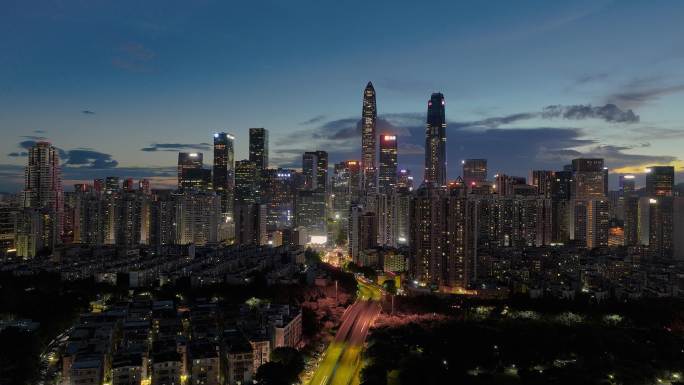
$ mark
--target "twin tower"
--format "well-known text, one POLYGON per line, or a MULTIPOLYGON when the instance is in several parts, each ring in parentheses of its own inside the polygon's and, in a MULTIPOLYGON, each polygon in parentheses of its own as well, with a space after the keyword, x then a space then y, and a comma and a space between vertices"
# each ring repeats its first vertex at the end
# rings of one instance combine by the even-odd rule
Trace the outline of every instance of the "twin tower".
MULTIPOLYGON (((445 186, 447 177, 445 100, 444 95, 440 93, 433 93, 428 103, 427 112, 427 119, 425 133, 425 163, 423 179, 425 183, 440 186, 445 186)), ((368 82, 363 94, 362 123, 362 155, 361 159, 363 172, 363 187, 366 193, 376 191, 378 178, 376 164, 377 144, 377 111, 376 92, 372 83, 368 82)))

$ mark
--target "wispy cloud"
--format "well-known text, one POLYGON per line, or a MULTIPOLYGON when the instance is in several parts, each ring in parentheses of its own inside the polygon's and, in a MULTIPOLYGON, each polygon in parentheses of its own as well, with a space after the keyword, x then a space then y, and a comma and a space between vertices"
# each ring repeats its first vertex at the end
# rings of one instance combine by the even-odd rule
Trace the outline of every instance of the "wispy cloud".
POLYGON ((638 78, 631 81, 623 86, 617 91, 607 96, 606 99, 607 103, 612 103, 627 108, 635 108, 651 102, 658 101, 661 97, 682 92, 684 91, 684 84, 664 84, 662 77, 647 77, 645 78, 638 78))
POLYGON ((94 111, 88 110, 82 110, 81 113, 85 115, 94 115, 95 113, 94 111))
POLYGON ((141 148, 141 151, 147 152, 166 151, 173 152, 177 152, 187 150, 210 150, 212 146, 208 143, 154 143, 147 147, 141 148))
POLYGON ((311 118, 307 120, 300 123, 300 125, 309 125, 321 122, 322 121, 325 119, 325 115, 318 115, 316 116, 311 118))
POLYGON ((131 42, 122 45, 118 47, 116 55, 112 60, 112 65, 121 69, 132 72, 147 72, 151 70, 151 64, 156 55, 154 51, 139 43, 131 42))

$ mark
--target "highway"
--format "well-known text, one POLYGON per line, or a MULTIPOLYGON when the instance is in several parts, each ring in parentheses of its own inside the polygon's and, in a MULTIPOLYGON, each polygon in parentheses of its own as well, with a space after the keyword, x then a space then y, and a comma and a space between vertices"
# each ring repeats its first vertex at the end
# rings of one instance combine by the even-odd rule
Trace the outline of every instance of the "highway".
POLYGON ((382 309, 379 304, 381 293, 379 289, 358 279, 359 290, 356 302, 347 308, 342 317, 342 322, 334 339, 328 347, 321 362, 309 383, 311 385, 350 385, 358 373, 361 363, 361 352, 370 328, 382 309))

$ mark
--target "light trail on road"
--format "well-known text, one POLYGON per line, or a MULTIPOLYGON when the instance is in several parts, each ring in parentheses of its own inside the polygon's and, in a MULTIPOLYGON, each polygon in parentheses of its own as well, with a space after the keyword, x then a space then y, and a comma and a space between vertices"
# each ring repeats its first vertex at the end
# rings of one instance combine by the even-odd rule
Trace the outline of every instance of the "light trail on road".
POLYGON ((360 366, 362 348, 371 326, 379 314, 381 309, 378 302, 382 296, 379 289, 357 279, 359 292, 357 301, 349 307, 343 316, 341 325, 333 341, 326 350, 324 357, 308 385, 347 385, 351 383, 360 366))

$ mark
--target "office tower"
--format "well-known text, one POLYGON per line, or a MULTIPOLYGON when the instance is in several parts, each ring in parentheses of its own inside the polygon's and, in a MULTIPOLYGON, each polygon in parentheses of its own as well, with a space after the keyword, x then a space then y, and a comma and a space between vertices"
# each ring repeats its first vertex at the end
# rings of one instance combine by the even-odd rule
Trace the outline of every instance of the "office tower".
POLYGON ((121 187, 120 181, 120 177, 110 176, 105 178, 105 190, 108 191, 119 191, 121 187))
POLYGON ((328 152, 319 150, 316 153, 317 160, 316 171, 316 181, 317 189, 327 192, 328 176, 328 152))
POLYGON ((188 188, 198 180, 201 180, 201 171, 203 168, 203 153, 193 153, 179 152, 178 155, 177 174, 178 178, 178 189, 182 191, 184 188, 188 188))
POLYGON ((257 164, 249 160, 242 160, 235 163, 235 178, 234 201, 235 204, 242 203, 259 203, 260 195, 260 170, 257 165, 257 164))
POLYGON ((604 196, 607 196, 609 192, 609 168, 604 166, 602 172, 603 170, 603 190, 604 196))
POLYGON ((269 232, 291 227, 293 222, 294 212, 295 188, 293 175, 296 171, 289 169, 277 168, 279 169, 269 169, 265 171, 264 203, 267 207, 266 222, 266 227, 269 232))
POLYGON ((128 178, 124 180, 123 185, 123 191, 126 192, 131 192, 135 190, 135 184, 133 178, 128 178))
POLYGON ((40 231, 40 233, 27 234, 32 238, 36 238, 25 243, 28 247, 24 248, 28 254, 20 254, 18 249, 17 256, 33 257, 39 248, 46 247, 52 249, 59 243, 63 228, 63 194, 61 172, 58 150, 48 142, 37 142, 28 150, 28 161, 25 169, 24 188, 22 195, 23 207, 36 212, 24 215, 25 221, 24 231, 40 231))
POLYGON ((376 124, 377 116, 376 93, 371 82, 368 82, 363 94, 362 121, 362 157, 361 161, 362 169, 362 180, 364 193, 374 192, 377 188, 376 156, 377 148, 377 142, 376 124))
POLYGON ((267 242, 266 218, 267 214, 267 209, 266 205, 257 203, 236 203, 234 208, 235 232, 235 242, 239 245, 265 245, 267 242))
POLYGON ((220 199, 216 194, 208 192, 187 192, 177 196, 175 220, 176 218, 176 244, 188 244, 205 245, 208 243, 214 243, 218 241, 218 228, 221 217, 221 212, 220 199))
POLYGON ((566 243, 569 239, 570 229, 569 216, 568 212, 570 205, 572 175, 572 171, 556 171, 552 180, 551 189, 552 219, 552 242, 557 243, 566 243))
POLYGON ((224 214, 230 213, 232 217, 234 178, 234 136, 224 132, 218 132, 214 133, 213 152, 214 150, 213 178, 213 190, 220 196, 221 202, 221 209, 224 214))
POLYGON ((619 184, 619 189, 623 196, 636 192, 635 179, 635 175, 620 175, 618 180, 619 184))
POLYGON ((327 238, 327 227, 326 196, 324 191, 318 190, 302 190, 297 193, 295 208, 295 225, 297 229, 307 240, 307 242, 320 243, 324 243, 327 238))
POLYGON ((531 184, 537 188, 537 194, 542 195, 547 198, 551 198, 553 181, 555 177, 555 172, 550 170, 533 170, 531 173, 531 184))
POLYGON ((602 198, 606 197, 605 190, 605 176, 604 163, 603 159, 595 159, 579 158, 572 161, 573 182, 572 185, 572 199, 579 199, 602 198))
POLYGON ((440 186, 446 186, 446 132, 445 101, 444 96, 440 93, 433 93, 428 103, 425 145, 425 181, 440 186))
POLYGON ((328 153, 325 151, 314 151, 312 152, 304 152, 302 159, 302 171, 304 178, 304 189, 311 190, 317 190, 326 191, 327 187, 328 163, 328 153))
POLYGON ((336 226, 337 233, 334 240, 338 243, 344 243, 348 238, 349 215, 352 204, 358 202, 360 194, 360 161, 349 160, 335 164, 333 177, 331 181, 331 197, 332 217, 336 226))
POLYGON ((267 128, 249 128, 249 160, 255 163, 259 170, 264 170, 268 168, 269 137, 267 128))
POLYGON ((646 191, 647 195, 652 197, 663 196, 673 196, 674 184, 674 166, 653 166, 646 169, 646 191))
POLYGON ((624 195, 623 208, 624 235, 625 246, 635 246, 640 244, 639 227, 639 197, 633 194, 624 195))
POLYGON ((305 152, 302 157, 302 172, 304 179, 304 189, 308 190, 312 190, 316 189, 317 185, 316 171, 317 169, 317 156, 315 152, 305 152))
POLYGON ((397 188, 404 188, 408 190, 408 191, 412 191, 414 187, 413 186, 413 176, 411 175, 411 171, 407 169, 402 169, 398 171, 397 184, 397 188))
POLYGON ((394 135, 380 135, 380 146, 379 169, 379 179, 378 184, 380 192, 386 194, 391 194, 395 189, 397 185, 397 180, 398 176, 397 171, 397 137, 394 135))
POLYGON ((648 246, 653 256, 663 258, 671 258, 673 255, 675 241, 673 237, 675 220, 674 215, 674 197, 661 195, 653 197, 643 197, 639 199, 639 231, 640 244, 648 246))
POLYGON ((487 180, 487 172, 488 172, 486 159, 467 159, 462 161, 463 171, 463 180, 468 188, 478 185, 487 180))

